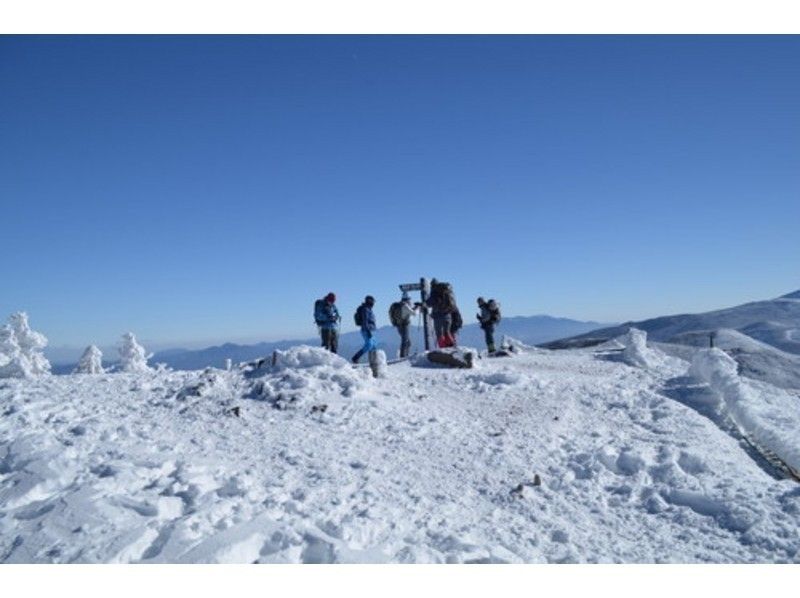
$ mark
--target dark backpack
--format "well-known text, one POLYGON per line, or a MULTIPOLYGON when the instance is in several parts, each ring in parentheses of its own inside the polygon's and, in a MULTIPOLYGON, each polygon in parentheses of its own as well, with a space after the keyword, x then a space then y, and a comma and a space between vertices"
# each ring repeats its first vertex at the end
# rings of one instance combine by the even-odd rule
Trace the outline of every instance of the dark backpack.
POLYGON ((490 322, 494 324, 498 324, 501 320, 501 316, 500 307, 498 303, 494 299, 490 299, 487 306, 490 313, 490 322))
POLYGON ((432 294, 435 298, 434 301, 434 305, 437 311, 444 313, 450 313, 456 310, 456 304, 452 286, 448 283, 444 282, 440 282, 432 287, 432 294))
POLYGON ((363 305, 358 307, 354 315, 354 320, 357 327, 363 327, 364 323, 363 305))
POLYGON ((450 326, 451 333, 455 333, 459 331, 463 326, 463 320, 459 310, 452 311, 451 320, 451 328, 450 326))
POLYGON ((389 317, 390 321, 393 326, 399 326, 404 323, 403 316, 403 303, 398 301, 391 304, 389 310, 389 317))
POLYGON ((320 326, 326 323, 322 318, 324 314, 324 309, 325 299, 319 299, 315 301, 314 308, 314 315, 315 323, 320 326))

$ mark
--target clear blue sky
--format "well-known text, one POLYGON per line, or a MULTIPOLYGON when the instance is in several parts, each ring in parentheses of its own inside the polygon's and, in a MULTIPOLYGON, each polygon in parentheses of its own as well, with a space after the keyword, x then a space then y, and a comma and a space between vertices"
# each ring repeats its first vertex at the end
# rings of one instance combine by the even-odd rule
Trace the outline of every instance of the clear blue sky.
POLYGON ((376 295, 381 316, 396 295, 396 284, 432 275, 452 282, 467 315, 478 293, 499 298, 507 315, 547 314, 608 322, 714 308, 800 289, 800 37, 414 36, 23 37, 0 36, 0 317, 23 308, 54 345, 114 342, 127 329, 152 342, 174 343, 312 336, 312 301, 333 289, 347 320, 366 292, 376 295))

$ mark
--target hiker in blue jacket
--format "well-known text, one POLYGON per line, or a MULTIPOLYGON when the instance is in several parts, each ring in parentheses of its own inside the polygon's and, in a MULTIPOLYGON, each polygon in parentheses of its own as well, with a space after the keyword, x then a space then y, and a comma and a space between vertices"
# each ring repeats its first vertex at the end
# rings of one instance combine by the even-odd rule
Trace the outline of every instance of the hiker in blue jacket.
POLYGON ((319 329, 323 347, 334 353, 337 353, 338 347, 338 329, 341 318, 335 304, 336 298, 335 293, 331 292, 322 299, 315 301, 314 314, 315 321, 319 329))
POLYGON ((355 322, 360 328, 364 343, 363 347, 354 355, 352 359, 353 363, 358 363, 359 359, 366 353, 376 350, 377 346, 375 335, 377 327, 373 309, 375 302, 374 296, 367 295, 364 302, 357 310, 355 316, 355 322))

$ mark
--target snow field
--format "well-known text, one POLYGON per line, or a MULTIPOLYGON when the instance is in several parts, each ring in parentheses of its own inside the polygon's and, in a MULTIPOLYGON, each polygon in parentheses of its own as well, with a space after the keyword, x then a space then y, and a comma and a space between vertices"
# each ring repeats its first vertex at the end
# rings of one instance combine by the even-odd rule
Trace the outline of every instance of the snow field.
POLYGON ((317 348, 299 347, 240 369, 197 372, 149 371, 0 381, 0 562, 722 562, 792 562, 800 559, 800 485, 771 476, 744 451, 739 441, 683 400, 698 387, 686 380, 687 362, 663 356, 654 368, 640 368, 587 351, 528 351, 515 357, 481 360, 478 370, 419 368, 406 363, 390 366, 381 379, 317 348))

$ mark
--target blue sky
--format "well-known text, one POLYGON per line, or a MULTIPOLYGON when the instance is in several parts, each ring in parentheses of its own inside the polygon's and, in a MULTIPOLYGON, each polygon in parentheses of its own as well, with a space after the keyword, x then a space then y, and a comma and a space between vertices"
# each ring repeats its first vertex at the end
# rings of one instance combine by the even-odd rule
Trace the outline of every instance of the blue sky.
POLYGON ((160 37, 0 36, 0 249, 0 316, 23 308, 52 344, 110 343, 127 329, 154 343, 181 344, 312 336, 312 300, 334 290, 347 320, 366 292, 377 296, 380 315, 397 294, 395 285, 430 275, 451 281, 468 314, 478 294, 499 298, 507 315, 547 314, 600 321, 617 321, 716 308, 800 289, 800 41, 799 37, 719 36, 400 36, 218 36, 160 37))

